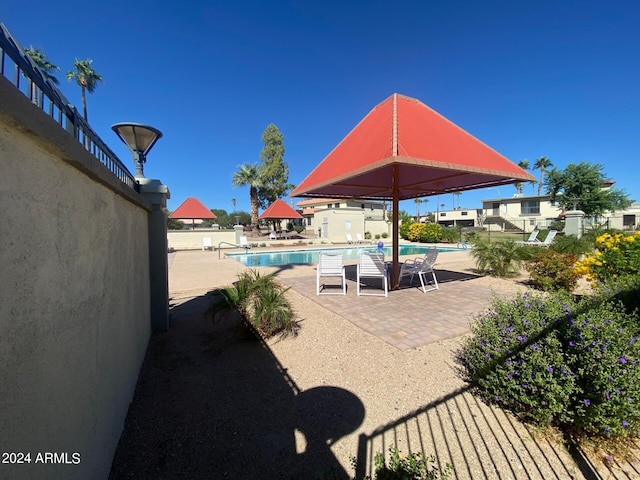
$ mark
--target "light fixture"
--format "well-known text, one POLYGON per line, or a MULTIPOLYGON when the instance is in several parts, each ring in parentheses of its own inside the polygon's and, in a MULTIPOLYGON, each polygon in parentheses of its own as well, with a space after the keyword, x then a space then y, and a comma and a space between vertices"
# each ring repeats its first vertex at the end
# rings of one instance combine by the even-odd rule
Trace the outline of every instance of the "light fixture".
POLYGON ((111 128, 129 149, 132 153, 134 161, 136 165, 136 170, 135 177, 144 178, 143 167, 146 160, 146 156, 155 144, 163 135, 161 131, 153 127, 137 123, 127 122, 114 124, 111 128))

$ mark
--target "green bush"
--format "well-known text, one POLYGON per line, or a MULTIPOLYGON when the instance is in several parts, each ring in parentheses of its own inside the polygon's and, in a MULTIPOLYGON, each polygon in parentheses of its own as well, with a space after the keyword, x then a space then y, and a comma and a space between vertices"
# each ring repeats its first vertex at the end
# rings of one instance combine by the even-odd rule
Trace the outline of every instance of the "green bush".
POLYGON ((472 337, 468 337, 464 343, 459 357, 469 380, 477 384, 483 397, 511 411, 523 419, 543 425, 550 425, 555 421, 568 422, 571 414, 566 409, 572 394, 576 391, 574 374, 563 356, 561 332, 556 328, 556 320, 564 318, 571 310, 569 297, 555 296, 550 298, 520 293, 512 300, 493 299, 491 309, 474 320, 471 325, 472 337))
POLYGON ((293 229, 295 232, 299 234, 305 230, 305 227, 300 225, 295 225, 293 229))
MULTIPOLYGON (((374 462, 375 474, 373 480, 428 480, 447 479, 453 471, 453 466, 447 463, 442 469, 438 467, 434 456, 425 457, 422 453, 412 453, 405 456, 401 455, 396 447, 389 448, 390 455, 388 466, 383 453, 377 453, 374 457, 374 462)), ((372 480, 369 476, 364 480, 372 480)))
POLYGON ((441 241, 445 243, 456 243, 460 241, 461 235, 459 228, 443 228, 442 231, 441 241))
POLYGON ((505 277, 514 275, 520 272, 522 261, 533 259, 533 250, 510 239, 498 241, 490 243, 486 240, 478 239, 474 242, 471 253, 476 261, 476 265, 479 271, 501 277, 505 277))
POLYGON ((640 351, 638 313, 619 300, 631 297, 628 290, 638 291, 640 279, 629 280, 604 286, 592 296, 579 298, 564 294, 518 294, 513 300, 493 299, 491 310, 475 319, 471 325, 472 335, 464 341, 458 357, 468 380, 474 382, 483 397, 504 407, 524 419, 543 425, 556 425, 576 435, 607 437, 617 439, 640 434, 640 351))
POLYGON ((370 232, 368 231, 366 232, 365 233, 364 238, 369 240, 372 239, 372 236, 370 232))
POLYGON ((291 304, 285 294, 288 289, 280 285, 275 279, 275 274, 260 275, 259 271, 249 270, 238 275, 238 279, 233 285, 214 290, 212 294, 212 302, 210 311, 214 317, 218 311, 237 310, 245 321, 259 334, 266 338, 279 334, 284 335, 297 332, 298 326, 294 319, 295 315, 291 304))
POLYGON ((387 232, 383 232, 381 235, 382 238, 385 239, 389 237, 387 236, 389 236, 387 232))
POLYGON ((595 241, 597 250, 592 255, 588 256, 582 261, 577 263, 576 268, 576 272, 581 275, 585 275, 594 282, 603 281, 622 275, 640 275, 640 231, 633 234, 615 233, 612 234, 607 232, 597 237, 595 241))
POLYGON ((593 252, 594 248, 594 242, 591 238, 584 236, 579 239, 574 235, 558 235, 552 244, 549 248, 554 251, 561 253, 570 253, 577 257, 581 255, 593 252))
POLYGON ((525 262, 525 268, 529 273, 533 284, 535 288, 545 291, 564 290, 570 292, 574 289, 577 283, 579 276, 575 271, 575 267, 576 257, 570 253, 565 254, 545 249, 535 255, 533 261, 525 262))

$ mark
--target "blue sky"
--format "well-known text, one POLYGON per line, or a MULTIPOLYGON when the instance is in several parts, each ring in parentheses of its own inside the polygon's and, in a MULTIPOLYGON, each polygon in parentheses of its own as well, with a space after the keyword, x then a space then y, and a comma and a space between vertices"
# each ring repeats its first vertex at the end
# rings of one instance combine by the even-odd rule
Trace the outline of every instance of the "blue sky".
MULTIPOLYGON (((302 1, 153 1, 149 0, 97 2, 4 0, 0 6, 0 19, 23 46, 41 48, 58 67, 62 93, 80 109, 80 88, 64 79, 75 58, 92 58, 94 69, 106 78, 88 98, 89 123, 133 171, 131 156, 109 127, 116 122, 130 121, 150 124, 165 134, 149 154, 144 175, 162 180, 170 189, 169 210, 173 210, 188 197, 197 197, 209 208, 233 209, 231 198, 237 198, 237 209, 249 211, 249 188, 231 188, 231 177, 240 164, 259 162, 262 131, 272 122, 283 132, 291 183, 298 184, 374 106, 395 92, 417 98, 516 163, 546 156, 559 168, 582 161, 603 164, 605 173, 634 200, 640 201, 640 176, 637 172, 640 143, 640 3, 633 1, 546 0, 526 1, 302 1)), ((463 208, 480 208, 482 199, 513 196, 515 187, 464 192, 459 201, 463 208)), ((414 202, 402 202, 402 208, 415 214, 414 202)), ((450 209, 454 200, 441 195, 440 202, 450 209)), ((435 210, 436 198, 431 198, 424 209, 435 210)))

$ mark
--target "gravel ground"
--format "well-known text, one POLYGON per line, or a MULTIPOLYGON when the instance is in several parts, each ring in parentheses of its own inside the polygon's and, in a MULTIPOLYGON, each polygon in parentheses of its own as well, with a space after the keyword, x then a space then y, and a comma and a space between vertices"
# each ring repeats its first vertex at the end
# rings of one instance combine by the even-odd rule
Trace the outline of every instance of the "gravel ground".
MULTIPOLYGON (((462 338, 451 339, 405 351, 396 349, 293 289, 288 292, 302 322, 298 337, 260 341, 240 328, 237 318, 228 317, 214 322, 204 316, 207 290, 232 283, 242 266, 233 260, 220 259, 212 252, 179 252, 170 256, 170 282, 173 322, 169 332, 153 334, 111 473, 111 479, 172 478, 293 479, 335 478, 344 479, 371 473, 373 455, 394 446, 404 453, 411 451, 434 455, 436 465, 454 464, 454 479, 541 479, 640 478, 624 464, 615 468, 632 472, 614 475, 599 462, 571 455, 554 435, 534 432, 501 410, 483 404, 469 392, 456 371, 455 354, 462 338), (354 458, 359 462, 357 472, 351 464, 354 458)), ((446 269, 467 270, 471 264, 467 252, 447 259, 446 269)), ((487 284, 507 292, 524 288, 517 282, 486 278, 487 284)), ((283 269, 281 276, 313 274, 310 267, 283 269)))

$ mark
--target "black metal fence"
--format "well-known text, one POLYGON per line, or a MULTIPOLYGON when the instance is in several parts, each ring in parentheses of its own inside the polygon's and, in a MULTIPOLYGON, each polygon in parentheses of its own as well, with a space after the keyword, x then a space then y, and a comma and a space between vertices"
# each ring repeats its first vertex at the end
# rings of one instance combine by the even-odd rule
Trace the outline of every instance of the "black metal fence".
POLYGON ((129 187, 136 189, 137 183, 134 177, 118 157, 92 129, 76 108, 68 101, 51 80, 46 77, 40 69, 14 38, 3 23, 0 23, 0 74, 6 78, 20 91, 52 118, 75 139, 114 175, 129 187))

